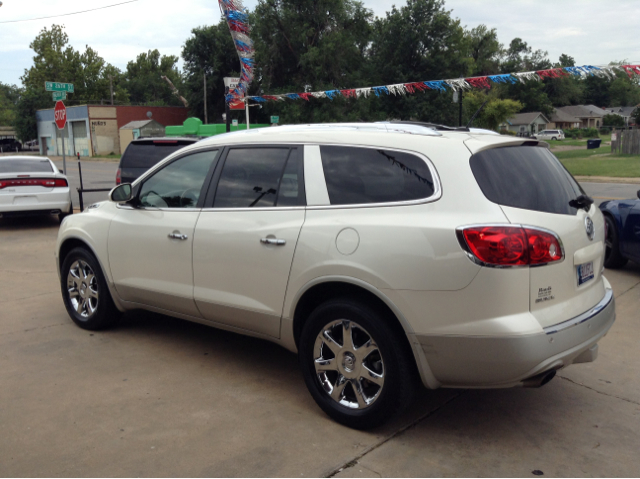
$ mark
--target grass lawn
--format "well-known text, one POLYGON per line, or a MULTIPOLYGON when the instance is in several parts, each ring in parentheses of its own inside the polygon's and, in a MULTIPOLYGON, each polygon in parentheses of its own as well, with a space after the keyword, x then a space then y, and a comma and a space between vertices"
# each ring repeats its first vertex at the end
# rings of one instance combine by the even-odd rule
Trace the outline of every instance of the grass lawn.
MULTIPOLYGON (((554 148, 562 146, 580 146, 586 148, 588 138, 583 138, 585 139, 577 140, 567 139, 559 141, 548 141, 551 150, 554 150, 554 148)), ((611 134, 601 134, 600 137, 602 141, 601 145, 605 145, 605 143, 611 141, 611 134)))
POLYGON ((595 150, 573 150, 556 152, 554 153, 571 173, 573 176, 593 176, 616 177, 640 177, 640 155, 620 155, 608 153, 603 153, 600 148, 595 150))

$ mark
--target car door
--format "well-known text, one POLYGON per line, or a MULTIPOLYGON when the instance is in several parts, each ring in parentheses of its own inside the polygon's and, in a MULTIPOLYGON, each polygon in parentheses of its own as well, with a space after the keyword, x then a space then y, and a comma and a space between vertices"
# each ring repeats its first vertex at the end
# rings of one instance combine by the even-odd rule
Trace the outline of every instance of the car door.
POLYGON ((195 225, 204 200, 204 193, 212 175, 218 154, 217 149, 185 155, 169 163, 137 186, 138 192, 133 204, 119 205, 119 209, 110 226, 108 241, 109 263, 117 292, 123 300, 163 309, 167 311, 201 317, 193 299, 193 283, 192 250, 195 225))
POLYGON ((222 324, 279 338, 284 297, 296 244, 305 216, 305 199, 302 158, 302 147, 278 146, 239 146, 226 149, 224 162, 212 180, 214 187, 208 196, 207 204, 197 221, 193 248, 194 260, 194 295, 197 306, 205 319, 222 324))

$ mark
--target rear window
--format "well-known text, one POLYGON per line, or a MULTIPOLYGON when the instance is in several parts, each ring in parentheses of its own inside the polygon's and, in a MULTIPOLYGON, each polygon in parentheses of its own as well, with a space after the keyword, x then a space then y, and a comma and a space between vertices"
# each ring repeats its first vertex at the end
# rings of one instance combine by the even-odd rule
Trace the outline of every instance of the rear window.
POLYGON ((171 154, 180 149, 195 142, 180 140, 157 140, 155 141, 133 142, 129 144, 121 159, 120 168, 150 168, 171 154))
POLYGON ((325 178, 331 204, 336 205, 379 203, 417 200, 427 198, 433 195, 435 190, 432 175, 425 161, 417 156, 407 153, 381 149, 335 146, 320 146, 325 178))
POLYGON ((577 209, 569 206, 569 202, 585 192, 559 161, 547 148, 534 146, 518 146, 489 149, 471 156, 470 165, 477 182, 484 194, 490 201, 505 206, 550 213, 572 215, 576 214, 577 209))
POLYGON ((0 160, 0 173, 39 173, 44 172, 49 173, 53 172, 51 164, 48 160, 38 160, 16 159, 11 159, 9 160, 0 160))

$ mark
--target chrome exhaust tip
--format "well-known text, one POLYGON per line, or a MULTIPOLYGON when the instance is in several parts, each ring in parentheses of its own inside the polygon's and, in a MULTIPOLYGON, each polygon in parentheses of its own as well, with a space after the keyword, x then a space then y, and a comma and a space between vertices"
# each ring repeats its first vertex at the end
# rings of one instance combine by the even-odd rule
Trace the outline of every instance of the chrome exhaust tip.
POLYGON ((538 388, 544 386, 554 378, 556 374, 556 370, 546 371, 527 379, 523 381, 522 385, 526 388, 538 388))

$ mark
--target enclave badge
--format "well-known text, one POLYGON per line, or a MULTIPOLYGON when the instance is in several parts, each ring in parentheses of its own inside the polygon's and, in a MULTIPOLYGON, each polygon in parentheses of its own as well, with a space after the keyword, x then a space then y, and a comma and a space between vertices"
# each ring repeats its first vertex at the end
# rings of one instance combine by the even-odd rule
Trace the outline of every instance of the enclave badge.
POLYGON ((594 239, 594 234, 595 234, 593 222, 589 216, 585 216, 585 225, 586 233, 589 239, 592 240, 594 239))

